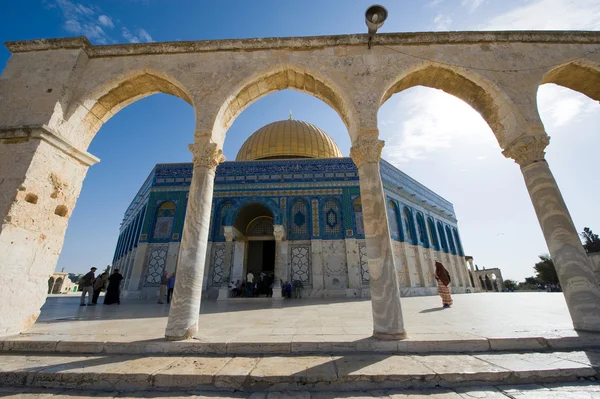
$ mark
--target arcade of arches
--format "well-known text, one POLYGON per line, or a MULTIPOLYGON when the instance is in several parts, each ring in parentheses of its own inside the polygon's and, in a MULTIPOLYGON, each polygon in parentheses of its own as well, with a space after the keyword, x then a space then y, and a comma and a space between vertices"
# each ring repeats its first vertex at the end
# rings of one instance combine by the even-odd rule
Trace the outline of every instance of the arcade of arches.
MULTIPOLYGON (((177 265, 178 274, 165 337, 182 340, 196 334, 203 285, 216 167, 223 162, 222 147, 227 129, 245 107, 270 92, 290 88, 311 94, 331 105, 345 123, 352 142, 350 155, 358 173, 375 337, 394 339, 406 337, 401 307, 400 290, 392 244, 387 202, 380 172, 380 156, 384 144, 378 137, 377 112, 381 104, 394 93, 419 84, 444 90, 460 98, 477 110, 491 127, 505 156, 514 160, 520 168, 558 274, 575 329, 600 331, 600 290, 598 272, 584 250, 543 152, 549 142, 535 104, 539 84, 554 83, 578 90, 597 101, 600 70, 600 32, 440 32, 378 35, 372 49, 367 48, 367 35, 328 36, 312 38, 290 38, 94 46, 84 38, 56 39, 6 43, 12 55, 0 79, 0 254, 0 282, 5 289, 0 292, 0 334, 14 334, 34 324, 47 291, 48 278, 60 254, 67 225, 87 171, 98 159, 85 151, 96 133, 117 111, 140 98, 159 92, 180 96, 195 108, 196 129, 190 136, 193 167, 177 265)), ((274 214, 274 236, 277 243, 278 222, 274 214)), ((279 259, 274 259, 275 276, 279 259)))

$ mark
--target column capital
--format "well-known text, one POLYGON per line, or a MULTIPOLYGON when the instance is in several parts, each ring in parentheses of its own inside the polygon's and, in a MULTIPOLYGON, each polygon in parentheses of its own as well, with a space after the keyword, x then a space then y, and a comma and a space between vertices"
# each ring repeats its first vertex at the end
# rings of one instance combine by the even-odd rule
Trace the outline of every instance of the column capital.
POLYGON ((188 146, 193 155, 193 159, 194 167, 204 167, 210 169, 215 170, 217 166, 221 163, 225 161, 225 157, 222 152, 222 150, 218 147, 216 143, 212 143, 195 143, 188 146))
POLYGON ((227 242, 232 242, 236 234, 235 235, 234 228, 231 226, 224 226, 224 236, 227 242))
POLYGON ((524 167, 539 161, 545 160, 545 149, 549 143, 550 137, 545 134, 538 134, 534 135, 526 134, 521 136, 509 144, 502 153, 505 157, 513 159, 518 164, 522 167, 524 167))
POLYGON ((274 225, 274 232, 275 240, 277 241, 281 241, 283 238, 285 234, 285 230, 283 225, 274 225))
POLYGON ((377 133, 371 134, 361 135, 353 144, 350 151, 350 156, 358 168, 365 163, 377 163, 380 161, 382 150, 385 144, 384 140, 379 140, 377 133))

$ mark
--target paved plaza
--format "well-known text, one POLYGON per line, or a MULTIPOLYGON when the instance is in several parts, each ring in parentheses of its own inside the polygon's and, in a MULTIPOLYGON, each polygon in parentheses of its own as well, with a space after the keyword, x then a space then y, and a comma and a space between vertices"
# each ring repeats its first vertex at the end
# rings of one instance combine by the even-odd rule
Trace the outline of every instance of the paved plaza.
POLYGON ((600 335, 578 333, 573 330, 562 293, 483 293, 456 295, 453 308, 442 310, 438 297, 412 297, 403 299, 403 313, 410 338, 402 341, 380 341, 371 337, 370 301, 309 299, 275 301, 264 299, 220 301, 208 300, 203 302, 200 318, 200 332, 195 339, 181 342, 165 342, 164 333, 169 307, 146 301, 123 300, 121 305, 80 307, 76 296, 49 297, 37 323, 27 332, 0 343, 0 385, 21 387, 24 399, 40 391, 41 397, 174 397, 257 398, 292 397, 296 398, 371 397, 408 398, 423 395, 434 398, 574 397, 591 398, 598 393, 597 379, 600 366, 600 335), (564 384, 580 382, 572 391, 565 391, 564 384), (564 385, 527 385, 534 383, 560 383, 564 385))
MULTIPOLYGON (((562 293, 488 293, 455 295, 453 308, 442 310, 439 296, 403 298, 402 302, 405 325, 411 340, 418 339, 445 340, 466 338, 543 336, 549 337, 574 333, 573 328, 562 293)), ((239 299, 227 301, 203 300, 197 338, 228 341, 235 339, 267 337, 271 340, 291 340, 295 337, 326 335, 333 339, 362 339, 372 334, 371 304, 369 300, 298 299, 275 301, 268 299, 239 299)), ((27 337, 65 338, 87 340, 126 340, 133 341, 163 338, 169 309, 168 305, 159 305, 152 301, 124 300, 121 305, 86 307, 79 307, 78 298, 70 296, 49 297, 36 324, 22 336, 27 337)))

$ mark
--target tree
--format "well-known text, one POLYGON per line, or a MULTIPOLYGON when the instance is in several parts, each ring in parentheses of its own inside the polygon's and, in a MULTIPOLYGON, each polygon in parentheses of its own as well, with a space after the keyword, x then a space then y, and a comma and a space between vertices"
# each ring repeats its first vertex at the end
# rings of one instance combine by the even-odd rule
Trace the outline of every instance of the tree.
POLYGON ((550 255, 546 254, 541 254, 543 255, 539 255, 540 262, 537 262, 534 267, 537 275, 536 276, 537 280, 544 284, 555 284, 559 283, 558 277, 550 255))
POLYGON ((504 286, 507 290, 512 291, 513 291, 517 289, 517 282, 514 280, 510 279, 506 279, 505 281, 504 279, 504 286))
POLYGON ((594 234, 590 228, 585 227, 582 233, 580 234, 584 241, 584 247, 588 253, 600 252, 600 238, 598 234, 594 234))

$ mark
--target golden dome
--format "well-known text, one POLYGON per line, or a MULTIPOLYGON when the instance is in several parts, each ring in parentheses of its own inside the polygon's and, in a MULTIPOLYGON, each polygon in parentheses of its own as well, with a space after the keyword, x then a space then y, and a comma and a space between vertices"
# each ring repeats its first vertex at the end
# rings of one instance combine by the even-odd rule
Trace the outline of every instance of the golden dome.
POLYGON ((264 159, 291 158, 335 158, 342 157, 341 151, 329 136, 316 126, 306 122, 289 119, 273 122, 261 128, 251 135, 242 146, 237 154, 236 161, 243 161, 264 159))

